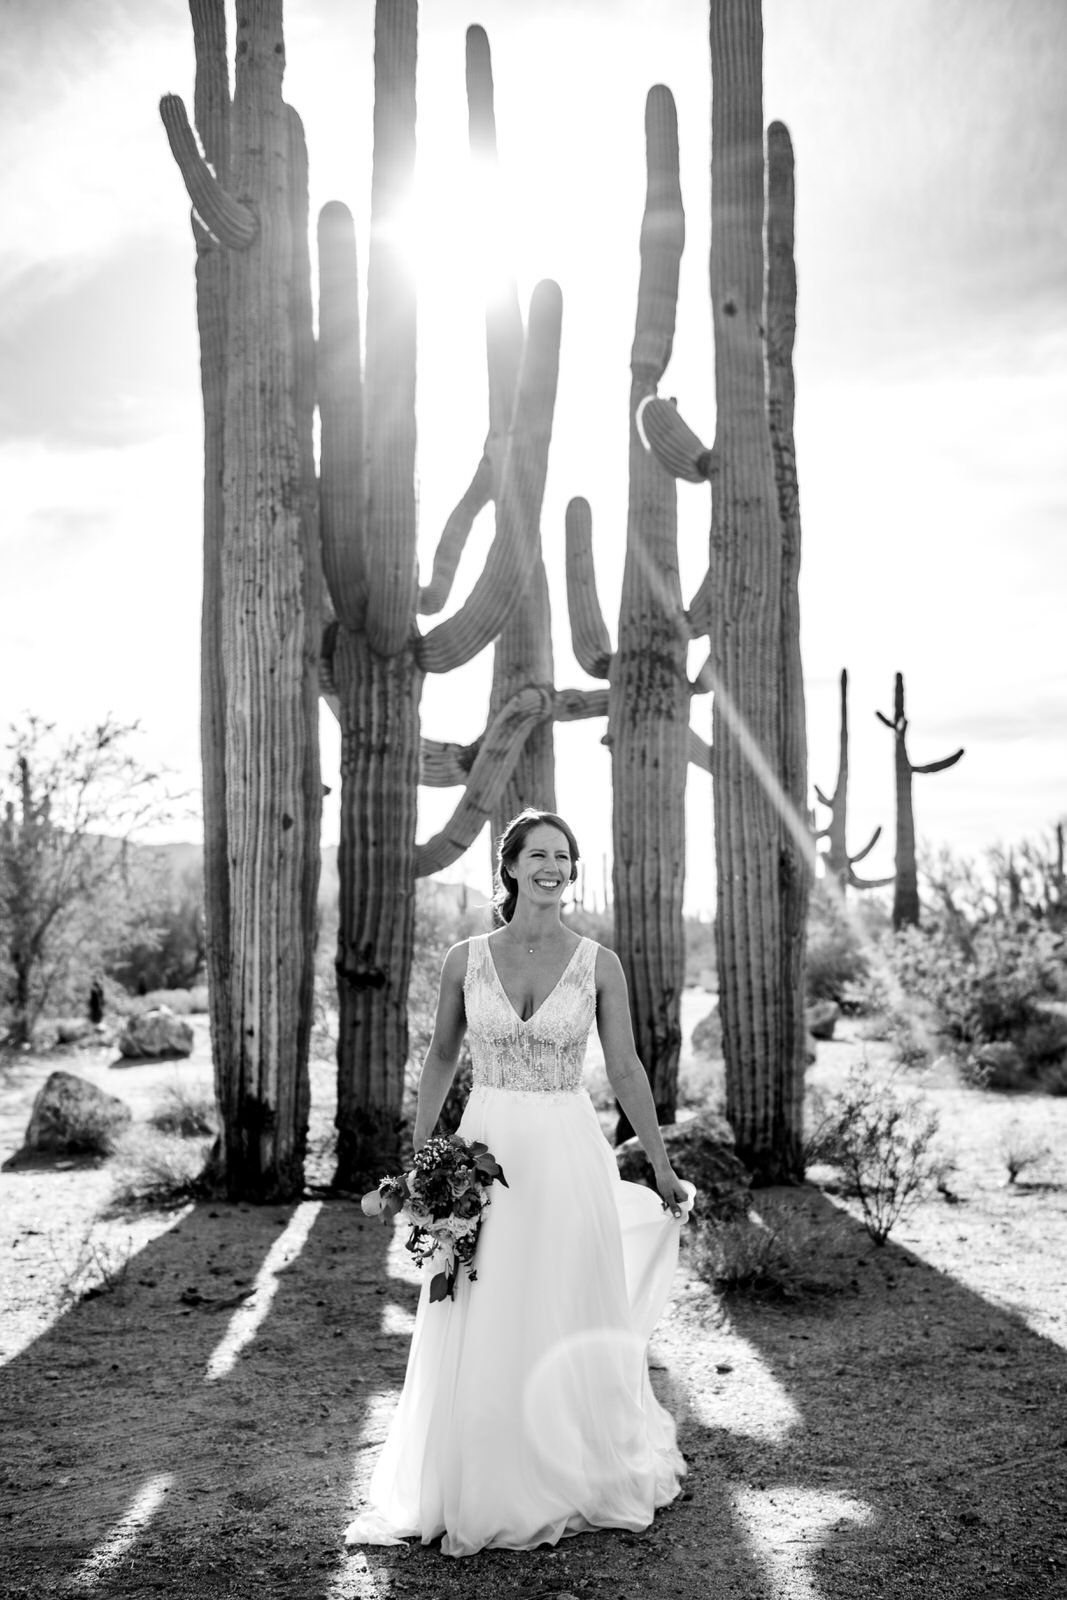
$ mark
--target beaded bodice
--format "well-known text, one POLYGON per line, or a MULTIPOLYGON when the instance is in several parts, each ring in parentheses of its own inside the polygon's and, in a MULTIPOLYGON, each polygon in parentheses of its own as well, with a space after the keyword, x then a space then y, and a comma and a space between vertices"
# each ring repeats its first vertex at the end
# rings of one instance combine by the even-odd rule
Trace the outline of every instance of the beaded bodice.
POLYGON ((598 945, 583 937, 555 987, 528 1020, 520 1019, 505 992, 496 970, 487 934, 469 939, 464 995, 473 1071, 473 1085, 529 1092, 575 1091, 582 1087, 582 1071, 588 1036, 596 1011, 595 966, 598 945))

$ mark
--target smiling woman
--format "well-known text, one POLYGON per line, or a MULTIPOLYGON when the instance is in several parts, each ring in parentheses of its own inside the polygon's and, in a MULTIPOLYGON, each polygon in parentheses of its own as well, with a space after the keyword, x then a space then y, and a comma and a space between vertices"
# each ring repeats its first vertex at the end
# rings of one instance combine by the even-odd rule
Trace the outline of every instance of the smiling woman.
POLYGON ((599 1527, 641 1529, 678 1493, 685 1466, 677 1449, 674 1420, 655 1398, 649 1379, 645 1347, 671 1287, 680 1229, 694 1192, 675 1175, 666 1156, 647 1079, 634 1051, 625 984, 616 955, 561 924, 560 899, 575 873, 579 847, 569 826, 554 813, 526 810, 505 829, 498 849, 498 929, 452 948, 445 960, 434 1033, 421 1077, 414 1138, 416 1152, 427 1143, 453 1075, 462 1038, 469 1031, 474 1083, 458 1133, 489 1148, 508 1176, 480 1223, 477 1282, 460 1274, 452 1299, 434 1301, 426 1275, 415 1324, 403 1395, 370 1485, 369 1504, 347 1531, 348 1544, 441 1540, 444 1553, 463 1556, 488 1546, 525 1549, 599 1527), (581 1079, 587 1037, 595 1019, 611 1081, 653 1163, 661 1202, 647 1187, 623 1183, 581 1079))

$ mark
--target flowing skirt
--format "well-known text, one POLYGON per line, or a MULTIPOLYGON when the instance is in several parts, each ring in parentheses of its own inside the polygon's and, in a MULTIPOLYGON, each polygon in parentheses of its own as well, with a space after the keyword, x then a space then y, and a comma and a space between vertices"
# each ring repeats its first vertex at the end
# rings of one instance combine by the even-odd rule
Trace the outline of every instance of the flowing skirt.
POLYGON ((622 1180, 587 1093, 544 1094, 475 1087, 458 1131, 486 1144, 502 1165, 509 1187, 493 1184, 475 1255, 476 1282, 458 1273, 454 1301, 428 1302, 429 1280, 437 1266, 426 1267, 402 1396, 370 1483, 367 1507, 346 1531, 346 1544, 392 1543, 416 1535, 426 1543, 443 1534, 442 1551, 459 1557, 489 1546, 524 1549, 598 1527, 641 1529, 678 1493, 685 1466, 677 1448, 674 1420, 651 1393, 646 1344, 669 1294, 678 1252, 680 1222, 664 1210, 656 1193, 622 1180))

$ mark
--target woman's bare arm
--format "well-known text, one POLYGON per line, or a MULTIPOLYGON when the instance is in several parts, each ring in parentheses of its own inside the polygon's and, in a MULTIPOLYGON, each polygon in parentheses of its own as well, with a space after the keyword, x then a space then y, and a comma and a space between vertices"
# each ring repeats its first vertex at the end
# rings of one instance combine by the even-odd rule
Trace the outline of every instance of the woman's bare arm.
POLYGON ((597 1026, 604 1053, 607 1074, 620 1106, 631 1124, 654 1170, 657 1188, 666 1205, 676 1216, 687 1195, 672 1167, 662 1139, 648 1077, 637 1054, 633 1036, 625 978, 618 958, 614 952, 602 947, 598 951, 596 964, 597 1026))
POLYGON ((416 1152, 431 1137, 455 1073, 461 1044, 466 1031, 466 1019, 463 990, 467 964, 467 946, 465 942, 450 948, 443 964, 433 1033, 420 1076, 413 1142, 416 1152))

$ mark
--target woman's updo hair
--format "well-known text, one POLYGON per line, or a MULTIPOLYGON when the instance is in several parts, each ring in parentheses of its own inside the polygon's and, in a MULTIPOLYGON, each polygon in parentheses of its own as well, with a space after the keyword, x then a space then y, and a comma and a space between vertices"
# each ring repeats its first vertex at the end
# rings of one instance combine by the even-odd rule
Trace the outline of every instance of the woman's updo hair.
POLYGON ((570 827, 557 813, 527 807, 508 823, 499 840, 497 850, 496 884, 492 903, 495 925, 500 926, 511 921, 517 901, 517 886, 511 871, 511 867, 521 850, 529 833, 539 825, 548 825, 560 831, 567 841, 571 857, 570 883, 576 882, 579 850, 575 835, 570 827))

